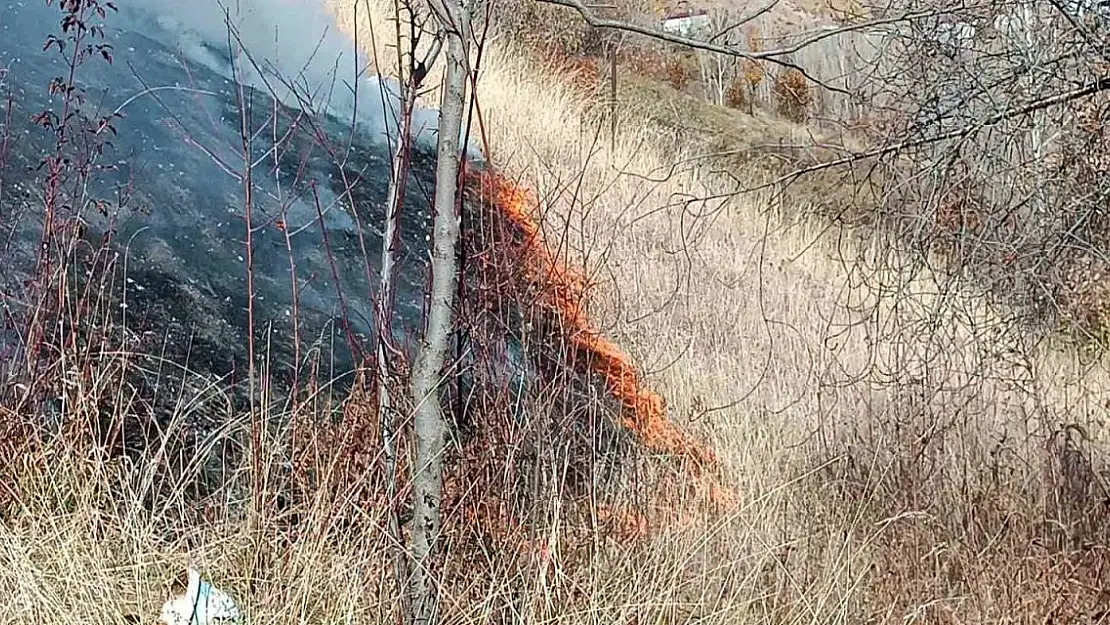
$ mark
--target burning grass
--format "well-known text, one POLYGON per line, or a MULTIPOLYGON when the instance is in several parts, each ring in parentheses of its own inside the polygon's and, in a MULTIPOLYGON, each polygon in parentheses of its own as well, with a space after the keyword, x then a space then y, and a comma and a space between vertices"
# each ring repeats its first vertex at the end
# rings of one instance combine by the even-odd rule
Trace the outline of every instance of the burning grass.
POLYGON ((555 260, 543 240, 541 231, 535 221, 537 201, 526 189, 498 174, 486 174, 475 180, 483 195, 489 196, 493 204, 518 232, 518 242, 525 280, 535 285, 540 294, 538 304, 545 307, 558 318, 560 331, 564 332, 573 349, 580 353, 590 373, 598 375, 604 382, 609 392, 622 406, 620 421, 622 426, 632 431, 647 448, 656 452, 682 458, 696 476, 717 463, 712 450, 694 440, 668 419, 663 398, 644 384, 630 356, 594 326, 585 312, 585 302, 590 284, 585 275, 555 260))

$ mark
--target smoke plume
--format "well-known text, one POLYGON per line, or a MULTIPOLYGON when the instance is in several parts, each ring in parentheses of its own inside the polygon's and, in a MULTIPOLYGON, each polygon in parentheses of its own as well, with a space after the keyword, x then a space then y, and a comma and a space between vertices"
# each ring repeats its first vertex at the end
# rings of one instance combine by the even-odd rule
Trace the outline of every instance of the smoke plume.
MULTIPOLYGON (((125 24, 148 34, 157 31, 190 62, 201 64, 231 80, 237 78, 244 83, 275 94, 285 104, 298 108, 307 100, 313 109, 352 121, 376 139, 383 140, 387 134, 395 136, 400 107, 397 81, 375 75, 365 54, 357 48, 353 39, 341 31, 322 0, 124 0, 120 4, 120 17, 126 22, 134 20, 138 24, 125 24), (240 49, 246 53, 233 60, 240 49)), ((434 109, 420 109, 413 114, 413 135, 425 148, 434 145, 438 115, 434 109)))

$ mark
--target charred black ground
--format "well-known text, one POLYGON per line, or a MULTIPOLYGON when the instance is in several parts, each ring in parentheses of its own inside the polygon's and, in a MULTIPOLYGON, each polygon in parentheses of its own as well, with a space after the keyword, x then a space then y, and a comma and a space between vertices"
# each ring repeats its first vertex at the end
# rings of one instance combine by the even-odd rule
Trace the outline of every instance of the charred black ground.
MULTIPOLYGON (((181 429, 181 457, 247 407, 248 334, 243 119, 250 139, 256 362, 265 362, 279 409, 289 404, 282 395, 296 379, 322 381, 338 404, 373 348, 373 303, 378 275, 390 157, 387 143, 344 120, 317 111, 278 104, 263 90, 242 87, 187 59, 164 42, 167 36, 106 18, 105 39, 113 48, 112 63, 93 56, 78 68, 76 83, 85 91, 85 115, 91 119, 119 110, 98 164, 110 166, 90 180, 88 195, 105 203, 62 216, 82 225, 81 244, 71 258, 73 295, 102 292, 83 314, 66 316, 70 325, 97 327, 81 340, 132 355, 114 374, 128 391, 104 398, 104 415, 120 413, 118 402, 126 402, 129 424, 100 425, 102 442, 130 455, 142 454, 167 427, 181 429), (293 305, 293 270, 297 279, 297 304, 293 305)), ((569 436, 583 459, 628 438, 610 420, 582 417, 606 405, 598 383, 564 365, 555 328, 535 342, 548 352, 531 356, 522 352, 520 334, 529 317, 512 298, 514 291, 491 293, 480 262, 468 262, 460 301, 459 364, 448 398, 461 434, 485 431, 474 421, 497 409, 537 436, 569 436), (524 396, 561 387, 542 416, 524 408, 524 396)), ((54 136, 31 121, 37 113, 61 106, 46 90, 51 79, 67 71, 62 58, 42 46, 59 22, 58 8, 30 1, 0 7, 0 65, 11 108, 0 208, 4 241, 0 276, 6 322, 0 346, 9 356, 27 352, 18 322, 29 312, 28 290, 42 230, 43 158, 54 150, 54 136)), ((419 147, 412 162, 405 204, 394 325, 398 343, 409 350, 422 321, 434 155, 419 147)), ((482 215, 498 208, 470 199, 463 206, 466 254, 476 256, 512 232, 487 228, 482 215)), ((221 484, 219 467, 232 464, 226 444, 203 483, 221 484)), ((45 397, 59 419, 67 412, 58 397, 45 397)), ((512 281, 512 272, 500 272, 499 279, 512 281)))

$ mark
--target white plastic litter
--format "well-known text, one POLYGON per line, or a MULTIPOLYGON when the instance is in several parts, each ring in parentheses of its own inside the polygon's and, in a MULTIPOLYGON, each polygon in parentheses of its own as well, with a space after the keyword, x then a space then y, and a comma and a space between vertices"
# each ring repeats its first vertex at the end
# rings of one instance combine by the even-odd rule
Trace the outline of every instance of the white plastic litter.
POLYGON ((234 625, 242 623, 242 615, 234 600, 224 592, 201 579, 199 572, 191 561, 187 570, 188 579, 186 591, 183 595, 166 601, 162 608, 159 623, 166 625, 234 625))

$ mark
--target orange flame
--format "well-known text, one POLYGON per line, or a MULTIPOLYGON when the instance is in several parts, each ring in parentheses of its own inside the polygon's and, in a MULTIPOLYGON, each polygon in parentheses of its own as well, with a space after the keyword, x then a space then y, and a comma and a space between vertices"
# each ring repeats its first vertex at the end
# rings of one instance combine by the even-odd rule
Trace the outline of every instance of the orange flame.
MULTIPOLYGON (((620 424, 635 434, 649 450, 682 458, 694 474, 700 476, 705 468, 716 464, 717 460, 713 451, 692 440, 666 417, 665 403, 660 395, 644 386, 629 356, 595 327, 582 309, 588 282, 582 274, 559 263, 552 257, 532 216, 538 203, 531 193, 501 175, 484 171, 479 185, 524 236, 526 270, 530 280, 543 285, 543 304, 554 310, 562 321, 572 345, 587 357, 590 370, 604 379, 608 391, 622 406, 620 424)), ((710 487, 710 498, 715 501, 729 499, 716 485, 710 487)))

